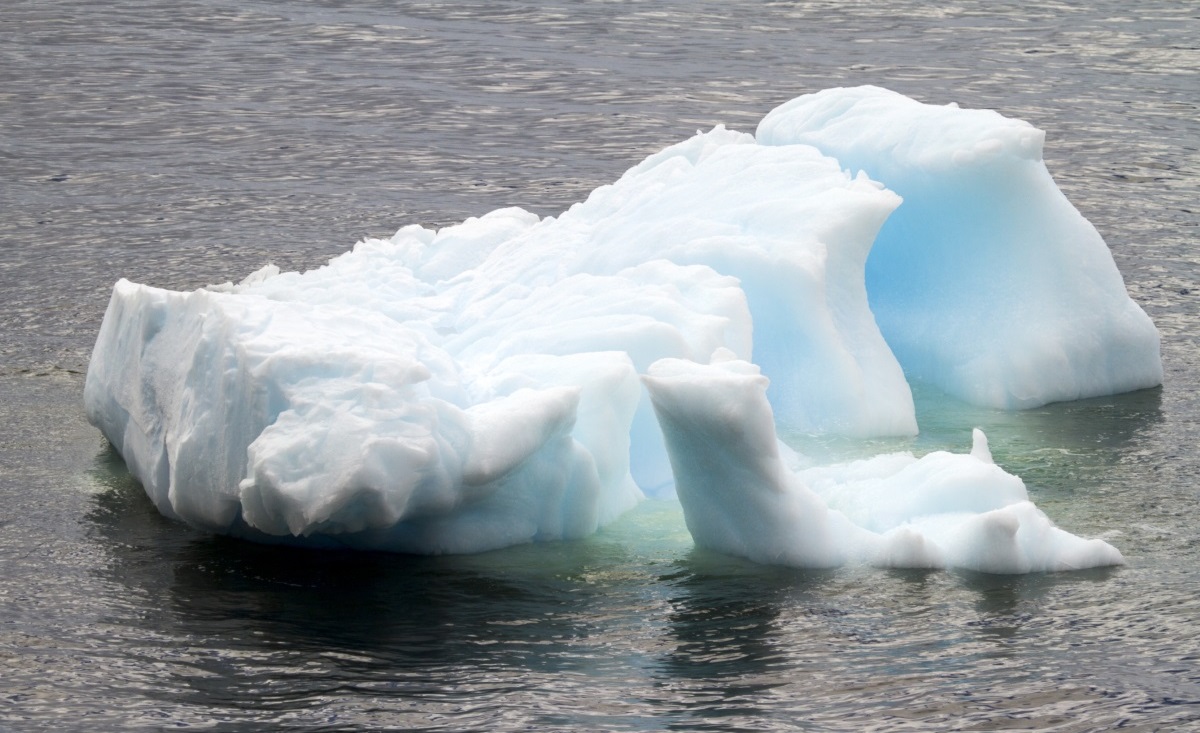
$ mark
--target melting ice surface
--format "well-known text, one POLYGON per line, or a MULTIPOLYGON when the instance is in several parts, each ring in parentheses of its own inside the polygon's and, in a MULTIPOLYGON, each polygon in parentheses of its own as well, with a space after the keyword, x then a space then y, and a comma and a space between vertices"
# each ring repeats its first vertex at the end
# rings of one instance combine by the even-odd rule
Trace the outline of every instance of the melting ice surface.
POLYGON ((696 544, 764 562, 827 567, 851 561, 903 567, 960 567, 1007 573, 1119 564, 1117 549, 1058 530, 1029 500, 1023 483, 994 464, 981 432, 969 453, 893 454, 841 465, 810 467, 776 439, 776 427, 857 436, 914 434, 917 428, 908 377, 980 405, 1019 408, 1158 385, 1162 377, 1156 328, 1130 298, 1103 240, 1059 192, 1041 161, 1042 132, 993 112, 925 105, 883 89, 864 87, 801 96, 768 114, 754 136, 718 127, 655 154, 556 218, 505 208, 438 231, 408 225, 389 240, 366 240, 320 269, 300 274, 267 267, 241 282, 183 293, 118 281, 91 357, 85 392, 87 411, 164 514, 210 530, 259 540, 428 553, 472 553, 525 542, 587 536, 650 494, 676 490, 696 544))

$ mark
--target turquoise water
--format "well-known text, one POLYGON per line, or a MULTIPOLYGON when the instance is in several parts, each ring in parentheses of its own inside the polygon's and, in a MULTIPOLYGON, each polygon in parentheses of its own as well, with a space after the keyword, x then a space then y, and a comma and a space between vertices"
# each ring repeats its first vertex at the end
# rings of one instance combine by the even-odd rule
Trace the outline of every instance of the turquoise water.
POLYGON ((0 729, 25 730, 769 730, 1177 730, 1200 727, 1200 588, 1197 222, 1200 196, 1200 13, 1188 2, 1003 4, 666 2, 446 3, 119 0, 101 4, 15 0, 0 15, 0 627, 0 729), (366 236, 387 236, 404 224, 444 225, 508 204, 554 215, 656 149, 718 123, 747 131, 773 106, 807 90, 874 82, 928 101, 995 108, 1047 130, 1047 163, 1066 194, 1104 234, 1133 294, 1161 328, 1166 381, 1161 389, 1010 414, 968 407, 918 388, 921 435, 913 440, 860 443, 795 434, 787 440, 817 457, 968 447, 971 427, 985 428, 998 463, 1024 478, 1035 501, 1065 529, 1113 542, 1129 559, 1126 568, 1026 577, 856 568, 817 572, 762 567, 694 550, 677 503, 649 501, 588 541, 524 547, 466 558, 304 553, 210 537, 161 518, 81 412, 82 375, 113 282, 121 277, 177 289, 240 278, 268 261, 293 270, 315 266, 366 236))

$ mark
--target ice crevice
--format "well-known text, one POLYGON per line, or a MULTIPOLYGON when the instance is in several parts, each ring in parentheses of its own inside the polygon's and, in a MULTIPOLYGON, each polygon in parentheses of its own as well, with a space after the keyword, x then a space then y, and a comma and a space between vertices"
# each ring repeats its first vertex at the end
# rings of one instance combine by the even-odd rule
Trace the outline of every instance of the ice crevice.
POLYGON ((1030 500, 1023 482, 995 464, 980 431, 968 453, 888 454, 849 463, 795 468, 775 428, 861 437, 917 433, 910 379, 973 403, 1009 410, 1154 386, 1162 381, 1157 330, 1130 297, 1102 238, 1058 190, 1041 160, 1042 131, 994 112, 923 104, 884 89, 862 86, 801 96, 769 113, 752 136, 716 127, 656 153, 555 218, 504 208, 437 231, 407 225, 389 239, 368 239, 316 270, 296 274, 268 266, 239 282, 178 293, 122 280, 116 284, 91 359, 85 389, 85 408, 163 514, 208 530, 261 541, 426 553, 480 552, 520 543, 585 537, 651 495, 677 494, 696 544, 766 563, 827 567, 854 561, 892 567, 959 567, 1005 574, 1121 564, 1116 548, 1059 530, 1030 500))

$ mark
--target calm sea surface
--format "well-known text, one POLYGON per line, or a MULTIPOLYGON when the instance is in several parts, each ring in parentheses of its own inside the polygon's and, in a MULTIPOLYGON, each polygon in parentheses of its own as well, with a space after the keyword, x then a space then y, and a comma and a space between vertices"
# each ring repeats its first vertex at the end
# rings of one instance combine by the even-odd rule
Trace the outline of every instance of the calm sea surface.
POLYGON ((5 0, 0 11, 0 730, 710 730, 1200 730, 1200 91, 1200 6, 1195 1, 963 2, 424 2, 260 0, 5 0), (404 224, 446 225, 508 204, 554 215, 657 149, 718 123, 749 132, 772 107, 803 92, 873 82, 927 101, 997 109, 1047 130, 1046 162, 1066 193, 1106 237, 1129 288, 1162 330, 1166 382, 1163 389, 1012 414, 968 408, 920 394, 922 437, 870 449, 967 447, 972 425, 986 429, 999 463, 1026 479, 1035 500, 1064 528, 1112 541, 1130 561, 1123 569, 1017 577, 854 568, 818 573, 756 566, 694 550, 676 503, 648 502, 593 539, 454 558, 302 553, 214 538, 160 518, 81 410, 83 373, 112 283, 120 277, 181 290, 242 277, 269 261, 291 270, 313 268, 365 236, 387 236, 404 224))

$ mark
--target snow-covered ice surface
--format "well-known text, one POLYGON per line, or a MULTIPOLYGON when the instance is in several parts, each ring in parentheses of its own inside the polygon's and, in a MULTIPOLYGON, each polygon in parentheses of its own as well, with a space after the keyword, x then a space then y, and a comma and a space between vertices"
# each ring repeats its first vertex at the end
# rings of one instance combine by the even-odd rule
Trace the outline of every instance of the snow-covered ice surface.
POLYGON ((903 567, 961 567, 1008 573, 1120 564, 1115 548, 1059 531, 1029 500, 1022 483, 993 464, 981 433, 970 454, 888 455, 850 464, 807 468, 776 439, 776 421, 794 431, 866 436, 915 434, 917 425, 906 374, 976 403, 1012 408, 1153 386, 1161 381, 1157 331, 1128 295, 1102 239, 1059 192, 1040 160, 1041 132, 993 113, 927 106, 881 89, 866 87, 802 96, 766 116, 755 137, 718 127, 653 155, 557 218, 507 208, 437 231, 408 225, 389 240, 366 240, 320 269, 301 274, 265 268, 240 282, 181 294, 122 281, 116 285, 90 364, 84 396, 89 416, 119 451, 162 513, 203 528, 258 540, 434 553, 478 552, 525 542, 583 537, 617 517, 647 494, 669 494, 675 484, 696 543, 763 562, 825 567, 851 561, 903 567))

